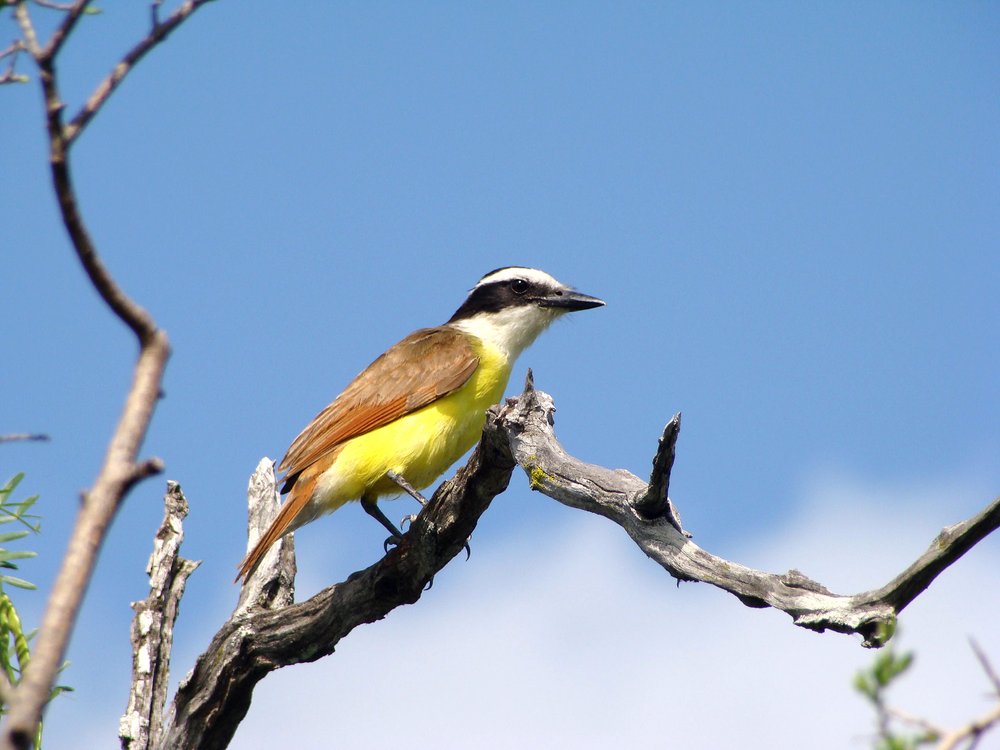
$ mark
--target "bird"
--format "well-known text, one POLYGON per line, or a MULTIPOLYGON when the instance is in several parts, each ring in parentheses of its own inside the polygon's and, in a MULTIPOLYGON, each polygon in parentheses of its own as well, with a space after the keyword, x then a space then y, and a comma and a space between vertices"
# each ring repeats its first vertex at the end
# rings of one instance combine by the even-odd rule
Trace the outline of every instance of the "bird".
POLYGON ((377 498, 425 489, 477 442, 484 426, 486 410, 502 398, 515 360, 550 324, 566 313, 605 306, 604 300, 574 290, 542 270, 511 265, 494 270, 480 278, 451 318, 444 325, 416 330, 383 353, 349 383, 345 389, 300 432, 277 467, 283 482, 281 493, 288 495, 272 523, 240 564, 236 581, 248 579, 270 547, 282 536, 355 500, 392 534, 389 541, 398 540, 400 533, 376 505, 377 498))

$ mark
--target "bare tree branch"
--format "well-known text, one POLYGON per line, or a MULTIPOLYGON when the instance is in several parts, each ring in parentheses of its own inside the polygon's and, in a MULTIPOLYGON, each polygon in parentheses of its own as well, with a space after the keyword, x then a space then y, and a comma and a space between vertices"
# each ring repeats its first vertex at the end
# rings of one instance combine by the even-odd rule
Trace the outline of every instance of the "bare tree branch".
POLYGON ((10 697, 9 713, 0 738, 0 749, 29 748, 60 665, 99 551, 113 517, 134 483, 163 470, 159 459, 137 460, 160 393, 163 374, 170 352, 169 340, 150 315, 120 288, 102 262, 79 211, 68 160, 69 147, 134 64, 208 0, 188 0, 168 20, 154 29, 122 59, 68 127, 63 125, 63 110, 56 70, 56 58, 90 0, 75 1, 43 49, 40 45, 25 0, 19 0, 14 9, 23 37, 23 43, 37 65, 44 98, 50 162, 54 189, 66 229, 80 263, 103 300, 135 334, 141 347, 124 408, 109 445, 103 465, 92 488, 87 491, 44 614, 32 659, 21 682, 10 697))
POLYGON ((151 50, 162 42, 186 20, 192 13, 212 0, 187 0, 164 21, 158 19, 158 3, 153 6, 153 23, 150 32, 123 57, 100 83, 79 111, 66 126, 65 135, 67 143, 73 142, 105 103, 116 88, 141 59, 151 50))
MULTIPOLYGON (((552 430, 553 401, 548 395, 528 387, 520 398, 521 408, 503 412, 502 427, 510 437, 512 454, 528 475, 530 486, 568 506, 599 514, 620 525, 642 550, 680 581, 704 581, 736 595, 748 607, 773 607, 789 614, 796 625, 821 632, 828 629, 839 632, 862 634, 865 646, 880 646, 891 636, 897 614, 943 571, 979 541, 1000 526, 1000 496, 974 517, 943 530, 922 556, 883 588, 853 595, 838 595, 795 570, 780 575, 762 572, 712 555, 692 542, 666 517, 648 519, 639 510, 651 490, 646 483, 625 470, 612 470, 585 463, 567 454, 557 441, 552 430)), ((670 440, 661 440, 660 451, 673 449, 670 440)), ((666 465, 666 460, 655 459, 654 466, 666 465)))
MULTIPOLYGON (((226 747, 249 707, 254 686, 272 670, 292 664, 314 661, 333 652, 337 644, 357 626, 382 619, 396 607, 416 602, 436 573, 462 549, 493 497, 507 487, 514 465, 505 437, 489 425, 481 442, 466 465, 452 479, 443 483, 396 548, 391 549, 380 561, 302 603, 280 608, 248 608, 242 602, 232 617, 221 628, 177 691, 159 747, 201 749, 226 747)), ((261 565, 246 586, 253 586, 257 576, 281 575, 281 567, 261 565)))
POLYGON ((128 706, 120 722, 119 734, 123 750, 147 750, 155 744, 162 723, 167 694, 174 625, 187 579, 200 563, 180 557, 180 547, 183 541, 183 520, 188 512, 188 503, 177 482, 169 482, 164 500, 166 513, 154 540, 154 548, 146 569, 150 579, 150 591, 146 600, 131 604, 136 613, 132 621, 131 638, 133 649, 132 684, 128 706))

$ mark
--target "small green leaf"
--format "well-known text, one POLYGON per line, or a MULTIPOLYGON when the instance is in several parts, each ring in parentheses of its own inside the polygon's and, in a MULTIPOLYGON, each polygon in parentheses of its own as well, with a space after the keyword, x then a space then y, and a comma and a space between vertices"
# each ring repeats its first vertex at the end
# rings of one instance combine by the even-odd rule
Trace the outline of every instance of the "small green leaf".
POLYGON ((4 487, 0 488, 0 495, 11 493, 23 479, 26 475, 22 472, 19 472, 10 479, 4 487))
POLYGON ((55 685, 50 694, 49 700, 53 699, 62 693, 73 692, 75 690, 73 687, 65 685, 55 685))
POLYGON ((854 678, 853 685, 857 691, 861 693, 871 701, 875 701, 877 696, 877 692, 872 682, 867 673, 863 671, 858 671, 854 678))
POLYGON ((28 550, 17 551, 0 549, 0 564, 5 564, 8 560, 24 559, 28 559, 37 557, 37 552, 28 550))
POLYGON ((36 590, 38 586, 23 579, 22 579, 6 575, 0 575, 0 584, 9 584, 18 588, 29 590, 36 590))

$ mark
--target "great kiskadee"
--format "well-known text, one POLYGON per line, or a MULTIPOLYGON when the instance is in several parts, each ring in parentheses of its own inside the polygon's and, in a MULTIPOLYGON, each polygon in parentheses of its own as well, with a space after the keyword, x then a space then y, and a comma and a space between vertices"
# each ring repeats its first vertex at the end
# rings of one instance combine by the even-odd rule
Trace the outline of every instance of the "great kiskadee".
POLYGON ((289 494, 271 525, 242 563, 236 580, 248 577, 273 543, 285 534, 353 500, 360 500, 364 509, 394 534, 398 533, 375 504, 380 496, 400 494, 406 483, 418 489, 426 487, 477 442, 483 428, 487 408, 501 400, 515 360, 555 319, 566 313, 605 305, 602 300, 577 292, 538 269, 509 267, 492 271, 481 278, 452 317, 442 326, 417 330, 389 349, 359 374, 331 404, 321 411, 293 442, 277 469, 284 474, 282 492, 289 494))

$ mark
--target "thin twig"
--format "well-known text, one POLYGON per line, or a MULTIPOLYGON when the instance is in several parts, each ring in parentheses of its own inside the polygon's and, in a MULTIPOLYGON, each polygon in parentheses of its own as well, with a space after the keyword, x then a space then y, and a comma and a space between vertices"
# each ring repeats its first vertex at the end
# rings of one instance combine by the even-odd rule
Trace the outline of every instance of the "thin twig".
POLYGON ((48 435, 39 433, 14 433, 12 434, 0 435, 0 443, 11 442, 29 442, 33 441, 42 442, 46 442, 51 439, 48 435))
POLYGON ((15 58, 17 54, 24 49, 23 42, 19 39, 15 39, 9 47, 1 51, 0 52, 0 59, 13 55, 15 58))
POLYGON ((50 166, 56 195, 64 223, 78 257, 92 284, 105 302, 123 322, 129 326, 142 344, 149 342, 157 331, 156 325, 149 313, 127 296, 114 280, 100 258, 79 209, 72 180, 68 157, 70 143, 67 130, 62 123, 63 106, 59 95, 56 74, 52 58, 44 58, 39 62, 41 82, 46 102, 46 120, 49 133, 50 151, 50 166))
POLYGON ((151 15, 151 28, 155 31, 161 24, 159 13, 163 0, 152 0, 150 11, 151 15))
POLYGON ((970 747, 975 747, 981 737, 988 731, 1000 722, 1000 702, 999 704, 982 716, 955 730, 944 735, 935 750, 953 750, 966 740, 970 741, 970 747))
POLYGON ((25 75, 16 73, 16 66, 19 54, 26 49, 24 42, 19 39, 13 42, 9 47, 4 50, 0 51, 0 59, 10 57, 6 70, 0 76, 0 84, 19 83, 27 82, 30 79, 25 75))
POLYGON ((154 24, 148 35, 132 48, 115 66, 112 70, 98 85, 79 111, 67 124, 65 137, 68 145, 75 140, 108 99, 111 94, 134 67, 147 53, 164 40, 193 13, 212 0, 187 0, 165 20, 160 23, 154 15, 154 24))
MULTIPOLYGON (((76 0, 67 11, 61 23, 53 33, 41 54, 44 59, 50 61, 56 57, 80 18, 84 13, 92 0, 76 0)), ((43 61, 39 60, 40 67, 43 61)))
POLYGON ((76 3, 58 3, 51 0, 31 0, 34 4, 40 7, 60 11, 72 11, 76 3))
POLYGON ((992 684, 995 697, 1000 701, 1000 677, 994 669, 989 659, 985 653, 974 639, 970 638, 970 645, 986 675, 992 684))
MULTIPOLYGON (((927 734, 935 738, 939 738, 945 735, 946 731, 928 720, 905 711, 894 707, 885 707, 884 709, 886 716, 908 725, 918 728, 927 734)), ((886 732, 883 736, 887 736, 891 733, 886 732)))

